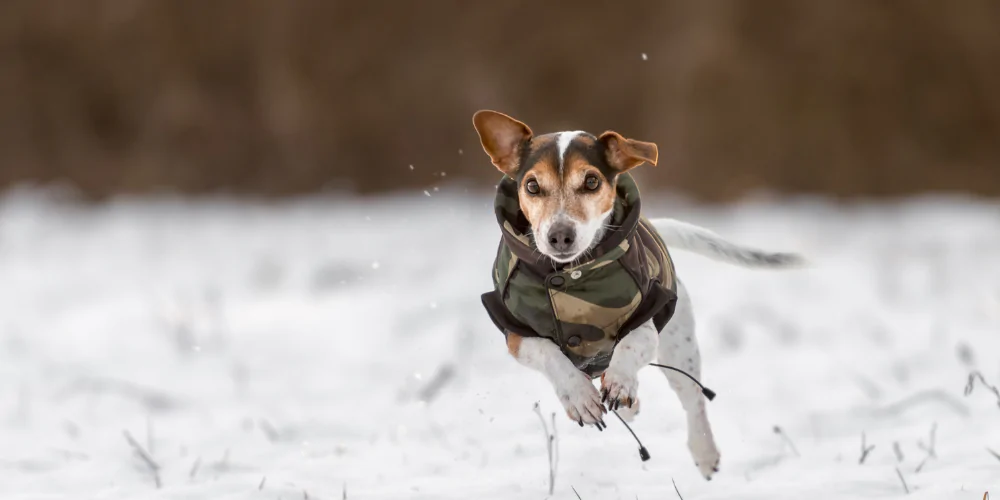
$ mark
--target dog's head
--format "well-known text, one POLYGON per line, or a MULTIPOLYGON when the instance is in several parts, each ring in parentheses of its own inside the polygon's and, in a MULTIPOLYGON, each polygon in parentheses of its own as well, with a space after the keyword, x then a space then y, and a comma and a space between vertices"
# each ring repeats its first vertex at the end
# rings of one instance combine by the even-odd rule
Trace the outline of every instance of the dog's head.
POLYGON ((601 240, 614 206, 617 176, 645 162, 655 165, 657 160, 657 146, 653 143, 628 139, 613 131, 607 131, 598 136, 579 131, 551 133, 535 137, 527 125, 509 116, 495 111, 481 110, 474 115, 473 122, 486 152, 499 170, 517 182, 520 207, 530 224, 538 250, 556 262, 567 263, 576 260, 601 240))

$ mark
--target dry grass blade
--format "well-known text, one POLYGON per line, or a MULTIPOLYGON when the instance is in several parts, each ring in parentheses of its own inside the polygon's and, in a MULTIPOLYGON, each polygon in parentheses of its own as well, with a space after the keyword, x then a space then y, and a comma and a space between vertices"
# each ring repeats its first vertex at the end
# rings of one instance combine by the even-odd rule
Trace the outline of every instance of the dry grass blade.
POLYGON ((673 478, 671 480, 676 493, 680 500, 683 500, 683 498, 673 478))
POLYGON ((790 438, 786 435, 781 427, 777 425, 773 427, 773 432, 781 437, 790 448, 797 457, 801 457, 799 452, 790 438))
POLYGON ((576 487, 571 486, 572 491, 573 491, 576 496, 578 500, 582 500, 582 498, 575 488, 576 487))
POLYGON ((984 377, 980 371, 974 371, 969 374, 967 383, 964 392, 965 396, 969 396, 973 391, 977 378, 980 382, 980 384, 993 393, 997 399, 997 406, 1000 407, 1000 389, 986 382, 984 377))
POLYGON ((127 430, 123 430, 123 434, 126 440, 140 458, 150 470, 153 477, 156 488, 160 489, 162 485, 159 474, 159 466, 146 451, 131 435, 127 430))
MULTIPOLYGON (((552 446, 552 452, 553 456, 552 463, 552 470, 557 472, 558 468, 559 460, 558 436, 556 422, 556 414, 554 411, 551 415, 551 435, 549 441, 552 446)), ((554 482, 555 475, 553 471, 553 484, 554 482)))
POLYGON ((189 473, 189 479, 193 479, 197 473, 200 467, 201 463, 201 456, 197 457, 192 466, 189 473))
POLYGON ((936 458, 936 429, 937 425, 935 421, 931 428, 929 438, 929 444, 925 445, 922 441, 918 441, 918 447, 927 452, 926 456, 917 467, 915 470, 916 474, 920 472, 929 459, 936 458))
POLYGON ((875 447, 876 445, 866 446, 866 437, 865 433, 862 433, 861 451, 861 455, 859 461, 859 465, 862 465, 870 453, 875 447))
POLYGON ((263 476, 258 486, 258 491, 261 491, 263 488, 265 484, 266 480, 266 476, 263 476))
POLYGON ((1000 453, 998 453, 989 448, 985 449, 993 456, 998 460, 1000 460, 1000 453))
POLYGON ((281 440, 281 435, 279 431, 275 427, 275 426, 268 421, 263 419, 258 421, 258 427, 265 435, 269 441, 273 442, 281 440))
POLYGON ((903 487, 906 494, 910 493, 908 486, 898 467, 895 470, 901 482, 903 487))
POLYGON ((455 376, 455 370, 453 366, 449 364, 445 364, 439 368, 431 380, 426 383, 419 392, 418 399, 428 404, 433 401, 447 384, 455 376))
MULTIPOLYGON (((558 445, 557 444, 554 432, 550 433, 543 415, 540 410, 539 404, 536 402, 532 410, 538 415, 542 425, 545 438, 549 467, 549 495, 554 494, 554 484, 556 476, 556 457, 554 448, 558 445)), ((554 415, 553 415, 553 432, 555 424, 554 415)))

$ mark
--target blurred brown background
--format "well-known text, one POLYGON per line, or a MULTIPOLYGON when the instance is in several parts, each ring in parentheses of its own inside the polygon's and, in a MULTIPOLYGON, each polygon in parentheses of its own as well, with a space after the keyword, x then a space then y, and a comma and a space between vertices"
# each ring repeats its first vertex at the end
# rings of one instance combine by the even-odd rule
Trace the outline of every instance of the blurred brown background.
POLYGON ((994 0, 646 1, 499 2, 280 0, 4 0, 0 5, 0 187, 21 182, 69 182, 93 197, 166 190, 197 193, 217 191, 277 195, 317 191, 332 186, 367 193, 422 187, 441 182, 439 174, 488 188, 498 176, 479 147, 470 116, 479 108, 496 108, 524 120, 538 132, 580 128, 598 132, 608 129, 660 144, 662 164, 643 173, 645 181, 712 200, 728 200, 758 189, 843 196, 900 195, 938 190, 1000 195, 1000 2, 994 0))

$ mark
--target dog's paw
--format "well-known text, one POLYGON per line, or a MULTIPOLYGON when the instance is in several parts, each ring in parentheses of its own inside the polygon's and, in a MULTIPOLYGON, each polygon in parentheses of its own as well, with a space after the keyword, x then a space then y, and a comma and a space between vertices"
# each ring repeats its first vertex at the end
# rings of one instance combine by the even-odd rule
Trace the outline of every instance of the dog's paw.
POLYGON ((706 480, 711 480, 714 473, 719 472, 720 454, 713 441, 707 439, 691 438, 689 441, 689 448, 699 470, 706 480))
POLYGON ((584 373, 580 372, 566 379, 556 386, 557 396, 564 407, 569 418, 580 425, 595 425, 602 431, 604 426, 603 415, 607 411, 601 403, 600 395, 590 379, 584 373))
POLYGON ((607 404, 608 409, 616 410, 622 407, 626 407, 633 406, 636 400, 638 387, 637 374, 617 369, 611 367, 601 375, 601 401, 607 404))

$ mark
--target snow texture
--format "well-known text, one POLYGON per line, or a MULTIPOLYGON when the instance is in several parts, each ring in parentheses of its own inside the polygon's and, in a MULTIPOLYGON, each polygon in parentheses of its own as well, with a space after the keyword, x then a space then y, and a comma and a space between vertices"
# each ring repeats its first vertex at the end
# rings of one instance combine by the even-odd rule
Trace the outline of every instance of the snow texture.
POLYGON ((464 194, 443 188, 433 197, 403 195, 367 200, 336 196, 280 202, 172 199, 121 200, 90 207, 27 190, 0 197, 0 497, 4 499, 247 499, 577 499, 660 499, 676 498, 672 479, 684 499, 981 499, 987 490, 1000 497, 1000 451, 1000 402, 978 380, 970 395, 962 394, 970 373, 978 369, 989 384, 1000 385, 1000 205, 964 199, 925 199, 889 204, 841 205, 815 200, 753 201, 718 209, 645 197, 646 214, 689 220, 746 245, 806 253, 813 267, 795 271, 752 271, 675 251, 677 269, 693 296, 704 363, 703 383, 720 393, 708 410, 722 454, 721 471, 710 483, 700 477, 687 452, 684 416, 665 379, 652 367, 639 373, 642 409, 633 426, 653 457, 641 463, 635 442, 615 419, 603 433, 568 422, 544 378, 517 365, 479 303, 479 294, 491 288, 490 269, 499 236, 488 193, 464 194), (558 463, 554 495, 548 496, 548 457, 535 401, 548 418, 556 412, 558 463), (862 435, 872 448, 861 465, 862 435))

